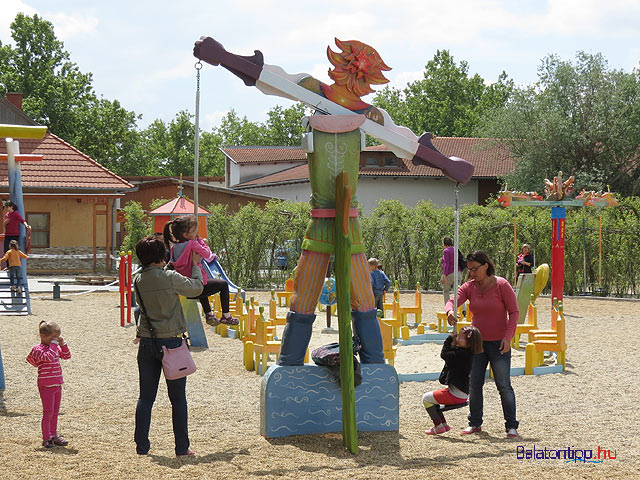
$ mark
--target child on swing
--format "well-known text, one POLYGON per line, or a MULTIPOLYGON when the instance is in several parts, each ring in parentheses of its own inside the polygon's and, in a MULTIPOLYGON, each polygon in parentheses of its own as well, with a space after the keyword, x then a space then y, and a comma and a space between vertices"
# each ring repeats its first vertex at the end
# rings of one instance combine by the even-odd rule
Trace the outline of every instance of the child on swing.
MULTIPOLYGON (((163 233, 165 245, 170 251, 170 263, 177 272, 187 277, 191 276, 192 254, 197 252, 207 264, 216 258, 216 254, 212 253, 206 242, 197 235, 198 224, 195 216, 188 215, 179 217, 165 225, 163 233)), ((200 266, 204 281, 204 289, 198 297, 189 297, 198 299, 202 306, 207 324, 215 326, 221 323, 229 325, 238 325, 239 321, 229 313, 229 286, 225 280, 208 278, 201 264, 200 266), (222 309, 222 316, 219 320, 213 312, 208 297, 216 293, 220 293, 222 309)))
POLYGON ((440 383, 448 387, 425 393, 422 399, 424 405, 434 424, 432 428, 426 431, 426 435, 435 435, 447 432, 451 429, 438 405, 457 405, 467 402, 469 391, 469 380, 472 364, 473 355, 483 351, 481 333, 476 327, 468 326, 462 328, 458 334, 453 333, 445 341, 441 353, 441 358, 446 362, 439 379, 440 383))

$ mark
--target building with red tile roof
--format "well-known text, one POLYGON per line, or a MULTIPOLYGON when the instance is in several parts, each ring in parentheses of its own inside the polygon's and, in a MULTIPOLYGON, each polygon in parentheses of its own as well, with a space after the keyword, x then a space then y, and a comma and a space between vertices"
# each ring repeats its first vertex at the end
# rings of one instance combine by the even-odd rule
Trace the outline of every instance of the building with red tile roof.
MULTIPOLYGON (((19 139, 20 154, 42 154, 42 161, 32 162, 20 162, 25 218, 32 228, 29 272, 92 271, 111 267, 111 253, 116 231, 114 216, 116 199, 122 197, 126 191, 135 190, 135 186, 113 173, 85 154, 52 133, 48 131, 43 139, 19 139)), ((27 125, 36 125, 21 109, 21 95, 12 94, 4 98, 0 97, 0 123, 27 125)), ((0 198, 9 199, 8 171, 6 162, 0 162, 0 198)), ((0 153, 6 153, 6 141, 0 141, 0 153)))
MULTIPOLYGON (((415 167, 410 160, 397 158, 385 145, 369 146, 361 153, 359 179, 357 195, 365 213, 371 212, 380 199, 396 199, 408 206, 413 206, 421 200, 430 201, 439 205, 452 205, 454 201, 454 183, 447 179, 440 170, 420 165, 415 167)), ((306 156, 300 147, 246 147, 228 146, 220 150, 226 155, 226 182, 232 188, 246 192, 258 193, 295 201, 307 201, 311 192, 306 156)), ((470 183, 460 186, 460 203, 483 203, 500 189, 499 178, 514 170, 514 160, 509 153, 489 138, 434 137, 433 145, 446 156, 457 156, 473 163, 475 170, 470 183)))

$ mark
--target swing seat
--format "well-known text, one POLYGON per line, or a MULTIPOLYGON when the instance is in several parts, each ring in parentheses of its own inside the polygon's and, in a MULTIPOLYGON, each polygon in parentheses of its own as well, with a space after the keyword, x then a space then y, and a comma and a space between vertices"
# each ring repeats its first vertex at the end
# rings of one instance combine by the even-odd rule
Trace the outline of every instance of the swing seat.
POLYGON ((451 405, 439 405, 439 410, 442 412, 456 409, 468 406, 468 400, 463 403, 451 405))

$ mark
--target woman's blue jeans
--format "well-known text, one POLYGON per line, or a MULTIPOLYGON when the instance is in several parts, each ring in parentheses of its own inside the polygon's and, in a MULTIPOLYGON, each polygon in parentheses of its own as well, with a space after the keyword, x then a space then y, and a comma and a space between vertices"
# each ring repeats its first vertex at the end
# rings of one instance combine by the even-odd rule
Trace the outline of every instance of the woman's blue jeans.
MULTIPOLYGON (((183 338, 177 338, 159 339, 141 338, 137 358, 139 374, 139 382, 140 392, 135 415, 135 429, 134 438, 136 445, 137 454, 147 454, 150 448, 149 433, 152 408, 156 397, 162 366, 162 345, 170 349, 180 347, 183 338)), ((186 397, 186 377, 166 381, 169 398, 172 406, 172 418, 175 441, 175 454, 185 454, 189 449, 187 404, 186 397)))
POLYGON ((483 341, 483 353, 477 354, 473 356, 470 378, 469 406, 470 410, 468 418, 471 427, 480 427, 483 422, 483 389, 487 366, 489 363, 492 369, 496 386, 500 395, 506 430, 518 427, 519 423, 516 419, 516 405, 515 394, 510 382, 511 350, 504 354, 500 354, 500 341, 483 341))

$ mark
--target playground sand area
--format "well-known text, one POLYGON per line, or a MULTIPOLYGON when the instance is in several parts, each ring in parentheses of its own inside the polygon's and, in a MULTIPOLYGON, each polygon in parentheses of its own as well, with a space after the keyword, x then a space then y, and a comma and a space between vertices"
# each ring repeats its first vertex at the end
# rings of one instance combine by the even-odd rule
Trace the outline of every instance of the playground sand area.
MULTIPOLYGON (((400 426, 398 432, 359 433, 359 454, 353 455, 343 448, 341 433, 265 439, 259 434, 260 388, 262 377, 243 369, 241 341, 219 337, 206 328, 210 349, 193 351, 198 371, 187 380, 190 439, 197 456, 178 459, 174 456, 170 406, 163 380, 160 386, 151 424, 151 454, 136 456, 133 440, 134 414, 138 391, 134 327, 121 328, 118 293, 92 293, 55 300, 42 296, 32 299, 32 317, 0 317, 0 337, 7 387, 0 397, 0 460, 4 479, 61 477, 68 478, 266 478, 346 478, 369 479, 402 475, 406 478, 556 478, 627 478, 640 476, 640 449, 638 413, 640 349, 628 327, 637 323, 637 302, 594 299, 565 299, 567 330, 567 371, 562 374, 513 377, 521 439, 506 439, 499 398, 492 380, 484 388, 484 421, 482 434, 459 436, 459 430, 467 425, 465 408, 446 413, 452 431, 434 438, 423 434, 430 422, 421 404, 422 393, 439 387, 437 381, 400 383, 400 426), (67 448, 43 449, 40 439, 41 406, 36 384, 36 370, 24 360, 30 349, 38 340, 37 325, 42 318, 59 322, 73 357, 63 363, 65 382, 58 430, 71 442, 67 448), (533 449, 557 449, 608 450, 617 457, 598 463, 568 463, 560 459, 517 459, 518 448, 533 449)), ((439 344, 400 346, 395 365, 399 373, 432 372, 442 369, 439 344)), ((429 322, 442 307, 441 294, 423 294, 423 319, 429 322)), ((310 348, 337 340, 337 333, 323 334, 325 315, 319 312, 310 348)), ((541 327, 550 325, 549 299, 539 299, 541 327)), ((514 353, 513 366, 524 366, 524 348, 514 353)), ((269 301, 267 292, 250 293, 261 303, 269 301)), ((410 305, 414 297, 403 293, 400 304, 410 305)))

